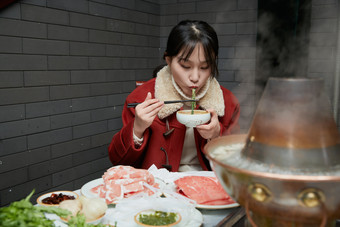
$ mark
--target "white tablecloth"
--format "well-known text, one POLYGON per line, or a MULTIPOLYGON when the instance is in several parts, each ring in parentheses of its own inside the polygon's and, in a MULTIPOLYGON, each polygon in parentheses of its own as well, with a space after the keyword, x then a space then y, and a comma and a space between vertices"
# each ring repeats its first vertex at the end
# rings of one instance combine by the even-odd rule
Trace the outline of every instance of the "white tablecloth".
MULTIPOLYGON (((238 208, 231 208, 229 209, 198 209, 198 211, 202 213, 203 217, 203 227, 213 227, 217 225, 221 220, 232 212, 238 208)), ((80 195, 81 195, 80 190, 74 191, 80 195)), ((111 208, 109 209, 113 209, 115 208, 111 208)), ((189 227, 191 226, 186 226, 189 227)))
MULTIPOLYGON (((221 220, 232 212, 238 208, 232 208, 228 209, 216 209, 218 210, 210 209, 198 209, 198 210, 203 216, 203 220, 202 227, 213 227, 217 225, 221 220)), ((51 214, 47 214, 48 218, 56 220, 55 223, 57 227, 68 227, 65 223, 61 221, 57 215, 51 214)), ((115 214, 114 213, 114 209, 116 208, 109 208, 109 209, 102 222, 102 223, 106 224, 110 224, 109 220, 111 215, 115 214)), ((78 195, 81 195, 80 189, 75 191, 78 195)), ((189 227, 191 226, 187 226, 185 227, 189 227)), ((118 227, 120 227, 119 224, 118 227)), ((113 224, 115 223, 110 223, 113 224)))

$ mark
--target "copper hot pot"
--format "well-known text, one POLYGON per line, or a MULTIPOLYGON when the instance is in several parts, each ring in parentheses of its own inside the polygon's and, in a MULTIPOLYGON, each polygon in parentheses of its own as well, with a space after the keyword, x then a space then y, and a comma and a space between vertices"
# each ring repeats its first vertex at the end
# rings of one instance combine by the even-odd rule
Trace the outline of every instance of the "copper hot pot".
POLYGON ((293 78, 270 78, 268 81, 256 111, 248 134, 224 136, 210 141, 205 147, 204 151, 224 189, 242 206, 246 209, 249 226, 279 226, 309 227, 318 226, 335 226, 336 220, 340 218, 340 135, 335 122, 332 116, 330 103, 324 92, 322 79, 293 78))

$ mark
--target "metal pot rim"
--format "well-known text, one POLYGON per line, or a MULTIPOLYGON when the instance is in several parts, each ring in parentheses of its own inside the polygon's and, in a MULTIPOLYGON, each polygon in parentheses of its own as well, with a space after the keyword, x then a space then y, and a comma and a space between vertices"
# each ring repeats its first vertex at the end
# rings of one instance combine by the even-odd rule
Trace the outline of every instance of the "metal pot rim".
POLYGON ((235 173, 243 174, 255 177, 263 178, 267 178, 279 180, 295 181, 318 182, 338 181, 340 184, 340 176, 324 175, 306 175, 286 174, 282 174, 265 172, 255 171, 244 169, 239 168, 224 163, 214 158, 210 154, 209 149, 217 144, 230 145, 243 142, 245 143, 247 136, 246 134, 237 134, 233 135, 229 135, 216 138, 210 141, 204 147, 204 153, 208 158, 211 162, 216 163, 220 166, 229 170, 235 173))

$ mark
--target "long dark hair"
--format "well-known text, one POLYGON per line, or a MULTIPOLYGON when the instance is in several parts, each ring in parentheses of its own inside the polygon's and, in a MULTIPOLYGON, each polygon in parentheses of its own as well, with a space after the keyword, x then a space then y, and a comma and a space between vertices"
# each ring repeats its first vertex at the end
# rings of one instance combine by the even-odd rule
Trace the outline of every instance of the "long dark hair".
POLYGON ((217 65, 219 44, 217 35, 214 29, 207 23, 203 21, 189 20, 185 20, 178 23, 171 31, 168 38, 166 50, 164 54, 164 58, 169 57, 177 56, 182 49, 184 54, 180 57, 186 61, 192 53, 195 47, 198 43, 202 44, 207 62, 211 68, 212 76, 218 75, 218 70, 217 65))

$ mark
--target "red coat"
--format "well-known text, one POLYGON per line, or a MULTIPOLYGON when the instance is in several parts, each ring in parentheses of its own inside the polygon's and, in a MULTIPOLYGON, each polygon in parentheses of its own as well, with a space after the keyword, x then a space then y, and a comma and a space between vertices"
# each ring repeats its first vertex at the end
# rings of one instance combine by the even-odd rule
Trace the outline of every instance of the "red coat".
MULTIPOLYGON (((155 89, 155 77, 141 86, 136 88, 126 99, 122 115, 123 126, 121 130, 114 135, 109 147, 109 157, 113 165, 130 165, 136 168, 141 168, 148 169, 153 163, 160 169, 166 162, 166 157, 161 148, 162 147, 167 151, 169 163, 172 167, 172 171, 178 171, 180 163, 186 129, 187 128, 176 120, 176 113, 172 113, 168 118, 170 128, 176 128, 171 134, 165 137, 163 134, 166 130, 166 120, 156 117, 152 124, 144 133, 144 141, 141 147, 136 148, 133 139, 133 128, 135 109, 126 107, 127 103, 143 102, 148 92, 151 92, 154 99, 155 89)), ((238 120, 239 118, 239 104, 235 96, 228 90, 221 86, 225 105, 225 110, 229 110, 223 116, 219 118, 221 129, 220 135, 226 135, 239 130, 238 120)), ((194 133, 198 158, 203 170, 211 170, 209 163, 202 151, 204 146, 208 141, 201 137, 195 128, 194 133)))

